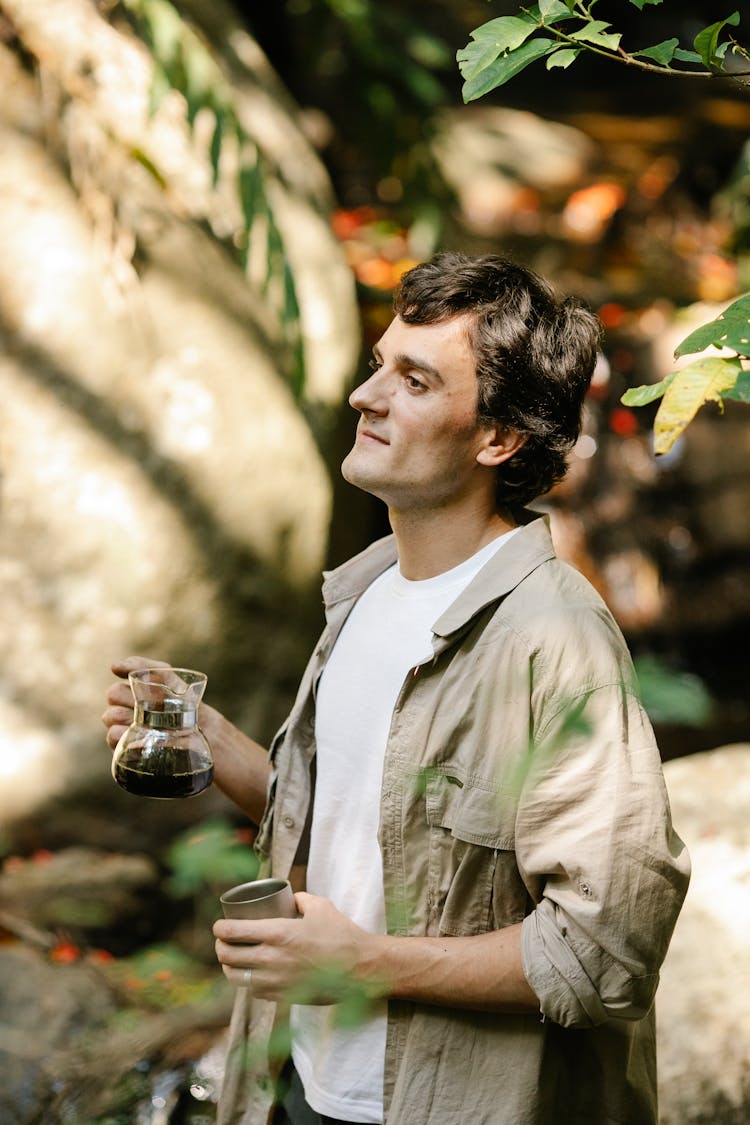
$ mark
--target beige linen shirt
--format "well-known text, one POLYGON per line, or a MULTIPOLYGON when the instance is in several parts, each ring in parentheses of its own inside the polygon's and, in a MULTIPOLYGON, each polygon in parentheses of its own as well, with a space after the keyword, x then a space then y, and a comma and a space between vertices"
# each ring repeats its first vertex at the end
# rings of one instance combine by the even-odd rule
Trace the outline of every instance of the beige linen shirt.
MULTIPOLYGON (((607 607, 583 576, 556 558, 545 520, 535 517, 498 552, 434 625, 434 657, 408 674, 393 713, 382 778, 380 834, 388 929, 393 935, 475 935, 521 922, 523 969, 540 1002, 541 1014, 495 1013, 389 1001, 384 1098, 387 1125, 627 1125, 652 1125, 657 1119, 653 1003, 658 975, 687 887, 690 860, 672 828, 658 751, 638 696, 627 646, 607 607)), ((291 715, 273 742, 269 804, 256 842, 266 870, 282 877, 304 860, 305 828, 311 810, 316 682, 349 611, 373 579, 396 560, 394 541, 389 536, 324 578, 327 626, 308 665, 291 715)), ((264 1122, 270 1100, 261 1038, 270 1024, 274 1007, 239 991, 219 1117, 220 1125, 264 1122)))

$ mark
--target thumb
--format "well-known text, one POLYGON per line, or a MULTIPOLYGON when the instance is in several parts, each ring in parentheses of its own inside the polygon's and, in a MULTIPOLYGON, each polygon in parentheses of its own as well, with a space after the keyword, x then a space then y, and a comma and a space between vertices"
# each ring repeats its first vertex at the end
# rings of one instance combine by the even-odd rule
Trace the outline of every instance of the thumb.
POLYGON ((295 904, 300 915, 304 916, 306 912, 314 903, 319 896, 315 896, 305 892, 296 892, 294 896, 295 900, 295 904))

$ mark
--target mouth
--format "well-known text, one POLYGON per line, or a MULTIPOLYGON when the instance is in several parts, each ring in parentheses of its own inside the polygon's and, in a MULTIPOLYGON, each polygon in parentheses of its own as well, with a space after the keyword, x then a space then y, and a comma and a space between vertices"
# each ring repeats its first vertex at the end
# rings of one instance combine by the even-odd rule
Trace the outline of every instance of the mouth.
POLYGON ((357 433, 357 438, 362 438, 379 443, 379 444, 388 445, 388 441, 373 432, 366 429, 359 429, 357 433))

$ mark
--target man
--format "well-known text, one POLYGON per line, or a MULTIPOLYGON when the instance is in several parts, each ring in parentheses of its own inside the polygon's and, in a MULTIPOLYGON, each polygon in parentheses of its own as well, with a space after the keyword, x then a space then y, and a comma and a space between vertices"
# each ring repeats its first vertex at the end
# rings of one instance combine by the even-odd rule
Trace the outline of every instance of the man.
MULTIPOLYGON (((350 397, 359 418, 354 446, 342 465, 346 480, 386 501, 393 534, 325 577, 326 628, 307 669, 295 705, 268 755, 208 707, 202 721, 214 748, 217 784, 260 825, 257 843, 266 874, 306 870, 306 891, 296 895, 300 919, 216 922, 217 955, 228 978, 241 986, 231 1034, 235 1045, 252 1033, 264 1001, 306 1000, 291 1008, 292 1058, 289 1093, 275 1120, 296 1125, 346 1121, 414 1125, 541 1125, 547 1123, 642 1125, 656 1122, 653 1000, 660 968, 687 885, 689 860, 671 826, 658 753, 637 696, 627 646, 607 609, 585 579, 556 558, 545 521, 524 509, 564 475, 566 455, 575 443, 600 336, 597 320, 575 300, 560 301, 540 278, 502 259, 444 253, 406 273, 395 300, 395 318, 374 350, 372 375, 350 397), (339 1002, 352 984, 380 1000, 353 1026, 339 1002)), ((219 1120, 247 1125, 260 1119, 261 1102, 231 1050, 219 1120)), ((129 717, 121 689, 114 688, 105 718, 113 744, 129 717)), ((121 676, 139 661, 114 666, 121 676)))

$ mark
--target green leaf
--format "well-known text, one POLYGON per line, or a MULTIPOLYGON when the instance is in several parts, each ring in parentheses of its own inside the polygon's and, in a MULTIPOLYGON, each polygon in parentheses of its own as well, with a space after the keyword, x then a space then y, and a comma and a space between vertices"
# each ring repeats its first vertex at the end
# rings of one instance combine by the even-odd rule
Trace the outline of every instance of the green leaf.
POLYGON ((501 52, 495 42, 489 38, 470 42, 467 46, 457 52, 456 57, 461 75, 466 82, 472 80, 496 59, 501 52))
POLYGON ((663 0, 630 0, 630 3, 634 5, 638 10, 642 10, 646 4, 650 4, 657 5, 663 2, 663 0))
POLYGON ((701 351, 710 346, 731 348, 741 356, 750 357, 750 294, 746 294, 726 308, 719 317, 693 331, 679 344, 674 353, 676 357, 701 351))
MULTIPOLYGON (((538 7, 540 18, 548 25, 559 20, 569 18, 573 8, 569 5, 558 0, 540 0, 538 7)), ((531 13, 534 14, 534 8, 531 13)))
POLYGON ((662 397, 670 384, 678 373, 674 370, 658 383, 642 385, 629 389, 622 395, 620 400, 624 405, 640 407, 648 404, 662 397))
POLYGON ((702 62, 701 56, 696 52, 681 48, 677 48, 674 53, 674 59, 685 62, 698 63, 702 62))
POLYGON ((733 389, 742 370, 739 360, 713 357, 700 359, 676 372, 664 395, 654 422, 655 454, 667 453, 701 407, 708 401, 721 402, 726 391, 733 389))
POLYGON ((693 42, 694 48, 706 66, 710 67, 716 56, 716 51, 720 34, 723 28, 727 25, 737 26, 740 21, 739 12, 734 12, 730 16, 703 29, 696 37, 693 42))
MULTIPOLYGON (((535 8, 520 16, 498 17, 480 26, 471 32, 471 41, 456 54, 460 72, 465 82, 470 82, 495 61, 499 56, 515 51, 521 46, 539 29, 542 16, 539 8, 535 8)), ((569 16, 568 9, 557 0, 548 0, 550 12, 546 23, 556 22, 569 16)))
POLYGON ((555 68, 566 68, 572 64, 584 48, 572 49, 563 48, 555 52, 547 59, 546 66, 548 70, 555 68))
POLYGON ((738 377, 734 387, 724 392, 722 396, 725 399, 729 399, 746 403, 750 403, 750 371, 744 370, 738 377))
POLYGON ((537 38, 526 43, 511 53, 498 59, 473 79, 465 83, 462 92, 464 102, 471 101, 506 83, 534 61, 558 49, 558 41, 544 38, 537 38))
POLYGON ((475 40, 491 40, 498 49, 498 52, 513 51, 528 39, 538 26, 537 22, 527 16, 517 17, 499 17, 490 21, 471 32, 471 38, 475 40))
POLYGON ((673 38, 655 45, 632 53, 636 57, 643 57, 651 59, 660 64, 667 66, 672 60, 679 43, 679 38, 673 38))
POLYGON ((621 33, 606 34, 606 29, 612 25, 595 19, 582 28, 572 33, 570 38, 574 40, 584 42, 603 47, 609 50, 617 50, 621 39, 621 33))

